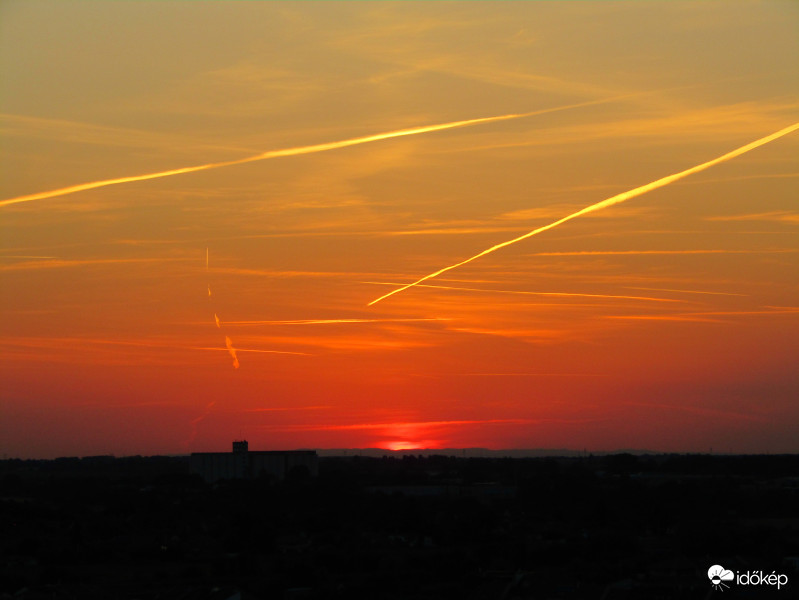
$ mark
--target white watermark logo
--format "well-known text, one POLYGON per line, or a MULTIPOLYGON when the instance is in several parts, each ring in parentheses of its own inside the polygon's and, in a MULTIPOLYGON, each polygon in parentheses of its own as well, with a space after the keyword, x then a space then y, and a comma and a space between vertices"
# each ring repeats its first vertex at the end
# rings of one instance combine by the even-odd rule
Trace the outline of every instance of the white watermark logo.
POLYGON ((759 571, 733 572, 719 565, 713 565, 708 570, 708 577, 713 588, 722 592, 730 587, 729 582, 733 582, 737 585, 746 586, 754 585, 758 586, 761 585, 776 586, 777 591, 788 583, 788 576, 784 574, 777 574, 774 570, 770 574, 759 571))
POLYGON ((708 576, 711 582, 712 587, 717 590, 724 591, 724 588, 729 588, 730 586, 726 582, 734 580, 734 575, 732 571, 724 569, 721 565, 712 565, 708 571, 708 576))

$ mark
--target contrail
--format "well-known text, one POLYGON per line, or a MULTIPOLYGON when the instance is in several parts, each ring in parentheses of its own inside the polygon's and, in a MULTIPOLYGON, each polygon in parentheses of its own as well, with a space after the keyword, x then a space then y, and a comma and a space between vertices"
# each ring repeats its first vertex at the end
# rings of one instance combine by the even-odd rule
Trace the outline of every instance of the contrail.
MULTIPOLYGON (((238 370, 240 366, 236 351, 229 336, 225 335, 225 340, 226 348, 233 361, 233 367, 238 370)), ((216 312, 214 314, 214 320, 217 328, 222 330, 222 323, 216 312)), ((206 273, 209 273, 209 250, 206 246, 206 273)), ((210 282, 208 285, 208 297, 211 301, 211 293, 210 282)))
MULTIPOLYGON (((259 349, 241 348, 240 347, 234 349, 237 354, 241 352, 253 353, 276 354, 282 354, 302 356, 315 356, 312 354, 303 352, 268 350, 259 349)), ((190 347, 190 349, 213 351, 224 351, 229 352, 228 348, 212 347, 190 347)))
POLYGON ((349 430, 392 429, 402 428, 413 429, 469 425, 502 424, 519 425, 530 424, 535 425, 549 423, 576 423, 593 422, 597 419, 557 419, 545 418, 539 419, 520 418, 516 419, 457 420, 402 422, 365 423, 330 425, 312 425, 266 426, 262 429, 285 431, 326 431, 349 430))
POLYGON ((549 224, 507 241, 495 245, 465 260, 443 268, 381 296, 369 303, 368 307, 382 300, 444 273, 473 261, 490 253, 548 230, 577 217, 612 206, 667 185, 690 175, 707 169, 720 163, 730 160, 799 129, 799 122, 738 148, 721 156, 690 168, 616 195, 586 207, 549 224))
POLYGON ((366 324, 381 323, 416 322, 447 321, 451 319, 437 318, 399 318, 377 319, 368 319, 353 318, 349 319, 319 319, 297 320, 261 320, 239 321, 226 321, 225 325, 315 325, 338 324, 366 324))
POLYGON ((610 251, 576 251, 554 252, 539 252, 532 255, 535 256, 593 256, 616 255, 655 255, 710 254, 745 254, 798 253, 799 249, 752 249, 754 250, 728 249, 678 250, 632 250, 610 251))
POLYGON ((240 365, 237 357, 236 350, 233 346, 231 340, 229 336, 225 336, 225 341, 227 349, 230 355, 233 360, 233 365, 235 369, 238 369, 240 365))
MULTIPOLYGON (((673 299, 644 296, 616 295, 580 293, 556 292, 539 292, 515 290, 490 289, 486 288, 476 288, 423 284, 417 284, 421 287, 449 290, 486 293, 511 294, 558 297, 578 297, 635 300, 659 302, 679 303, 687 301, 673 299)), ((397 285, 396 283, 384 282, 365 282, 363 283, 378 285, 397 285)))
POLYGON ((389 139, 444 130, 532 116, 615 101, 635 94, 626 95, 578 103, 523 113, 470 119, 398 130, 332 142, 268 151, 244 158, 168 170, 145 174, 95 181, 47 191, 21 196, 0 201, 0 207, 18 203, 40 200, 113 185, 147 180, 248 163, 262 160, 321 152, 389 139))
POLYGON ((662 288, 640 287, 629 287, 626 289, 631 289, 651 291, 659 291, 681 293, 691 294, 714 295, 732 296, 743 297, 747 297, 747 294, 723 292, 719 292, 699 290, 688 290, 682 289, 662 288))

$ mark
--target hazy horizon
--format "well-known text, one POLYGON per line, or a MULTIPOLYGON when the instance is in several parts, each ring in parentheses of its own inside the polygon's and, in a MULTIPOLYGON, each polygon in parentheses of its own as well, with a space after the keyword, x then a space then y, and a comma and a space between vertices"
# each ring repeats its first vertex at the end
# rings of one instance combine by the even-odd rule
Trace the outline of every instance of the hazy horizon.
MULTIPOLYGON (((270 452, 314 451, 321 457, 337 458, 356 457, 374 458, 384 456, 447 456, 455 458, 586 458, 596 456, 610 456, 624 454, 631 454, 635 456, 770 456, 795 455, 798 453, 735 453, 720 451, 712 448, 701 451, 692 452, 660 451, 647 449, 621 448, 606 450, 559 448, 521 448, 493 449, 477 447, 459 448, 421 448, 393 450, 379 447, 349 448, 309 448, 276 449, 266 450, 270 452)), ((94 459, 109 458, 118 459, 141 458, 189 458, 191 451, 165 454, 133 454, 117 455, 113 454, 69 455, 36 458, 19 456, 3 456, 1 460, 14 461, 42 460, 51 461, 67 459, 94 459)), ((197 448, 194 453, 225 453, 231 450, 221 448, 211 449, 197 448)), ((262 452, 257 448, 249 448, 253 452, 262 452)))

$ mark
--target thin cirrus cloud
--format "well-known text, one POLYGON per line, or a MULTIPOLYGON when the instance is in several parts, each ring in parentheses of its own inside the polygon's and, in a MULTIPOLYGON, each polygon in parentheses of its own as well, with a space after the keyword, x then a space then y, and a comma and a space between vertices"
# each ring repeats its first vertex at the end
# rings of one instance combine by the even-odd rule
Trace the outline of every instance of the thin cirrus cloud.
POLYGON ((795 315, 799 314, 799 307, 764 307, 764 309, 740 310, 724 310, 682 313, 667 315, 608 315, 604 318, 623 320, 649 320, 672 321, 698 321, 719 322, 720 318, 727 317, 754 316, 772 316, 795 315))
POLYGON ((390 422, 323 425, 291 425, 263 426, 267 429, 275 429, 285 431, 336 431, 359 430, 387 430, 403 428, 412 429, 424 428, 495 424, 509 424, 513 425, 538 424, 549 422, 562 422, 558 419, 486 419, 484 420, 452 420, 430 421, 390 422))
POLYGON ((325 410, 334 409, 335 407, 331 405, 313 405, 311 406, 294 406, 272 407, 263 407, 246 409, 242 409, 242 412, 283 412, 306 411, 325 410))
POLYGON ((799 307, 772 307, 768 306, 761 310, 720 311, 689 313, 693 315, 722 316, 741 316, 760 315, 764 316, 785 315, 795 315, 799 314, 799 307))
POLYGON ((470 372, 448 373, 439 374, 436 376, 443 377, 453 376, 460 377, 493 377, 546 378, 570 378, 574 377, 605 378, 611 376, 607 374, 597 373, 567 372, 511 372, 504 371, 500 372, 470 372))
POLYGON ((609 251, 575 251, 553 252, 540 252, 531 254, 528 256, 550 256, 554 257, 567 256, 599 256, 652 255, 688 255, 695 254, 699 255, 706 254, 771 254, 794 253, 799 252, 799 250, 787 248, 789 249, 707 249, 685 250, 631 250, 609 251))
POLYGON ((799 122, 791 125, 715 158, 695 166, 632 189, 588 206, 549 224, 535 229, 525 234, 504 242, 494 245, 483 251, 459 262, 442 268, 420 278, 415 281, 397 288, 369 302, 368 306, 373 305, 393 295, 418 285, 441 274, 469 263, 488 254, 556 227, 572 219, 619 204, 633 198, 664 186, 695 173, 705 170, 715 165, 730 160, 791 133, 799 129, 799 122))
MULTIPOLYGON (((359 334, 349 333, 345 335, 333 336, 324 334, 312 335, 301 335, 294 333, 290 335, 284 335, 254 336, 253 341, 262 339, 264 344, 304 348, 312 348, 335 352, 371 352, 429 347, 438 343, 429 336, 416 335, 416 336, 399 335, 392 337, 379 334, 359 334)), ((219 350, 216 348, 206 348, 210 350, 219 350)))
POLYGON ((237 353, 252 353, 275 354, 280 354, 304 356, 312 356, 312 354, 298 351, 290 351, 270 350, 238 347, 233 348, 231 339, 226 336, 226 348, 216 347, 190 347, 189 349, 197 350, 216 351, 223 351, 228 353, 234 361, 234 367, 239 368, 235 366, 238 362, 237 353))
MULTIPOLYGON (((485 293, 529 295, 535 296, 558 297, 570 297, 604 299, 616 299, 633 300, 653 302, 666 302, 671 303, 684 301, 675 299, 646 296, 617 295, 607 294, 574 293, 564 292, 538 292, 514 290, 507 290, 483 288, 471 288, 455 286, 447 286, 427 284, 420 284, 419 287, 458 291, 485 293)), ((363 282, 365 283, 379 285, 390 285, 395 286, 399 284, 388 282, 363 282)))
POLYGON ((252 149, 239 146, 222 145, 205 143, 200 140, 184 136, 178 136, 136 129, 100 125, 79 121, 37 117, 5 113, 0 113, 0 121, 3 125, 3 133, 9 136, 44 139, 56 141, 105 146, 118 146, 128 148, 161 148, 172 153, 180 152, 188 148, 193 152, 201 149, 208 150, 227 150, 243 152, 253 151, 252 149))
MULTIPOLYGON (((87 353, 92 354, 94 362, 105 362, 123 359, 136 349, 141 349, 151 353, 155 350, 163 351, 218 351, 229 352, 228 348, 197 346, 167 342, 157 339, 109 339, 72 336, 30 337, 9 337, 5 339, 8 348, 13 348, 15 352, 4 352, 5 358, 24 357, 26 361, 34 357, 41 360, 50 360, 57 359, 63 362, 83 362, 87 353), (119 349, 114 353, 108 351, 109 347, 119 349), (36 354, 18 354, 27 350, 36 354), (48 349, 53 354, 47 354, 48 349)), ((307 352, 244 348, 236 348, 235 352, 245 352, 310 356, 307 352)))
POLYGON ((722 320, 705 317, 681 314, 675 315, 604 315, 605 319, 640 321, 694 322, 699 322, 718 323, 722 320))
POLYGON ((638 140, 649 138, 653 143, 666 144, 693 138, 718 140, 719 136, 751 135, 764 129, 777 126, 797 112, 799 104, 742 103, 728 106, 717 106, 689 111, 677 111, 663 117, 622 119, 588 124, 566 125, 537 130, 534 137, 525 136, 517 139, 507 139, 475 145, 465 145, 449 148, 447 152, 464 152, 533 147, 538 146, 547 148, 547 152, 553 152, 559 147, 569 150, 576 144, 634 138, 638 140))
POLYGON ((55 256, 27 255, 1 255, 0 259, 5 260, 16 260, 20 259, 33 260, 55 260, 59 258, 55 256))
POLYGON ((628 287, 628 289, 633 289, 647 291, 655 291, 679 293, 689 294, 710 295, 728 296, 747 297, 748 294, 700 290, 692 290, 668 288, 637 287, 636 287, 628 287))
POLYGON ((352 324, 404 323, 448 321, 452 319, 440 318, 396 318, 376 319, 350 318, 348 319, 316 319, 294 320, 257 320, 235 321, 226 321, 225 325, 329 325, 352 324))
POLYGON ((704 220, 711 221, 742 221, 746 222, 755 221, 778 222, 792 224, 799 224, 799 213, 788 211, 772 211, 767 212, 737 215, 730 215, 707 217, 704 220))
MULTIPOLYGON (((498 218, 504 220, 508 220, 527 221, 535 219, 556 219, 565 212, 569 212, 579 210, 579 206, 573 205, 565 205, 533 208, 517 210, 501 214, 498 218)), ((612 216, 636 217, 652 212, 652 207, 631 207, 627 206, 623 211, 615 211, 612 216)), ((594 213, 590 216, 598 218, 609 217, 608 213, 603 213, 594 213)))
POLYGON ((191 259, 174 257, 146 258, 114 259, 79 259, 69 260, 46 257, 39 257, 39 260, 28 260, 21 262, 0 266, 0 271, 17 271, 40 270, 74 268, 98 266, 107 266, 137 264, 148 264, 172 262, 190 262, 191 259))

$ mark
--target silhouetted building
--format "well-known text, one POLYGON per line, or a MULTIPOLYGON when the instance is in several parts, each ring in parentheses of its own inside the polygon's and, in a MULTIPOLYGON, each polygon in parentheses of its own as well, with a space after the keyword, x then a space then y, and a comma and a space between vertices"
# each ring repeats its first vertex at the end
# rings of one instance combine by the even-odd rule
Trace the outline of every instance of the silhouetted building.
POLYGON ((247 479, 259 477, 268 477, 283 480, 290 476, 307 477, 316 477, 318 473, 318 456, 315 450, 286 451, 249 451, 247 440, 233 441, 232 453, 192 453, 190 459, 190 472, 200 474, 206 482, 212 483, 222 479, 247 479))

